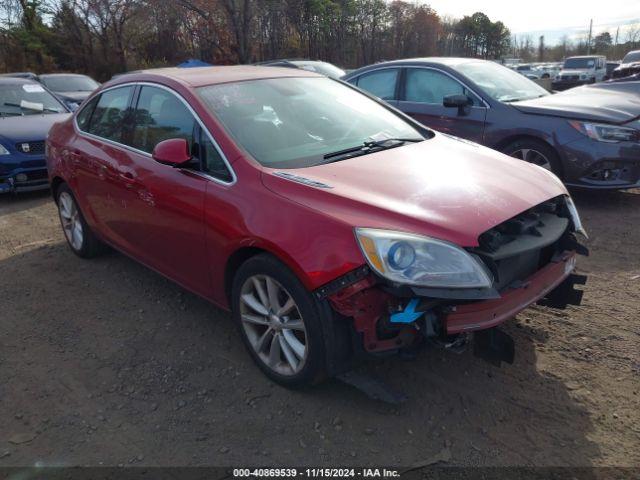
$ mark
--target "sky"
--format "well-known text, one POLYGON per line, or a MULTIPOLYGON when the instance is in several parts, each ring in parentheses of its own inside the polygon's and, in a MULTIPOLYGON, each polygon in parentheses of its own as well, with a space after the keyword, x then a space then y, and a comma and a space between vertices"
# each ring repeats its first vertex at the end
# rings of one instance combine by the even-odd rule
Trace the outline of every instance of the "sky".
POLYGON ((443 16, 447 15, 458 18, 479 11, 484 13, 493 21, 501 20, 516 35, 530 35, 537 41, 537 36, 545 34, 545 44, 550 45, 558 42, 564 34, 575 39, 588 32, 590 18, 594 23, 594 36, 607 29, 615 37, 616 27, 620 26, 620 42, 625 40, 624 34, 632 24, 640 25, 640 0, 585 0, 581 1, 561 0, 481 0, 422 0, 443 16))

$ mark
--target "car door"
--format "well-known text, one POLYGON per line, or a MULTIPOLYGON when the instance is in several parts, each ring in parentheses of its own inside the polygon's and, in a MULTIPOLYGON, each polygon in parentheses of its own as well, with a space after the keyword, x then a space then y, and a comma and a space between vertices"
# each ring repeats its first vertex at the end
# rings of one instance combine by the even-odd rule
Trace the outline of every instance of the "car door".
POLYGON ((483 139, 487 106, 482 100, 459 81, 443 71, 427 67, 411 67, 405 69, 399 95, 398 108, 421 123, 438 131, 481 143, 483 139), (466 95, 469 100, 469 106, 462 108, 444 107, 444 97, 449 95, 466 95))
POLYGON ((206 254, 204 224, 204 200, 208 179, 199 172, 198 148, 196 137, 200 127, 192 111, 178 94, 169 89, 145 84, 141 86, 136 98, 129 143, 132 161, 118 164, 118 177, 132 196, 126 207, 127 224, 125 233, 128 244, 134 246, 137 256, 150 266, 187 287, 205 296, 210 296, 210 278, 206 254), (159 163, 152 158, 153 148, 162 141, 173 138, 186 138, 194 157, 192 162, 187 168, 177 168, 159 163))
POLYGON ((350 81, 360 88, 376 96, 394 106, 397 106, 397 93, 399 84, 400 68, 382 68, 380 69, 371 71, 363 74, 350 81))
POLYGON ((126 236, 128 226, 125 211, 133 198, 133 193, 122 181, 120 177, 121 165, 131 164, 133 160, 131 151, 125 148, 127 133, 127 123, 130 113, 130 107, 136 86, 128 85, 106 90, 86 104, 76 118, 78 133, 68 153, 73 170, 73 182, 81 208, 90 224, 111 243, 122 250, 131 251, 133 247, 127 243, 126 236))

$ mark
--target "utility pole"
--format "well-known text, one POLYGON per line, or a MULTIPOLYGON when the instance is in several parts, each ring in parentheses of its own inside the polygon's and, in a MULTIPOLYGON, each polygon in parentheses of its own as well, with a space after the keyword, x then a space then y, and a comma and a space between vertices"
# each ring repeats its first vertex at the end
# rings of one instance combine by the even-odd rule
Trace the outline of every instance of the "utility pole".
POLYGON ((617 57, 617 47, 619 35, 619 29, 620 27, 618 26, 616 33, 613 49, 613 56, 615 60, 617 57))
POLYGON ((591 19, 590 22, 589 32, 587 46, 587 55, 589 55, 590 54, 591 44, 592 33, 593 19, 591 19))

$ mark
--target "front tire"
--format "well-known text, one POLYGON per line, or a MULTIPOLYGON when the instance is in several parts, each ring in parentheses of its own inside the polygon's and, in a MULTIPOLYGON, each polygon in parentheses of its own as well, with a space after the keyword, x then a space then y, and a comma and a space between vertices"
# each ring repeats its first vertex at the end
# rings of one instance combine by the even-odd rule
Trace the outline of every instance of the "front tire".
POLYGON ((548 145, 543 142, 533 139, 526 138, 519 139, 505 146, 501 151, 505 154, 524 161, 535 164, 552 172, 561 178, 562 168, 557 153, 548 145))
POLYGON ((275 258, 267 254, 261 254, 247 260, 238 270, 234 278, 232 292, 232 303, 234 317, 246 347, 258 367, 272 380, 287 387, 297 387, 320 382, 326 375, 326 351, 322 326, 323 321, 330 322, 331 318, 326 318, 316 301, 292 272, 275 258))
POLYGON ((56 193, 56 200, 59 216, 65 237, 69 246, 73 252, 80 257, 85 258, 92 258, 101 254, 108 248, 95 236, 86 222, 83 215, 71 190, 65 183, 61 184, 56 193))

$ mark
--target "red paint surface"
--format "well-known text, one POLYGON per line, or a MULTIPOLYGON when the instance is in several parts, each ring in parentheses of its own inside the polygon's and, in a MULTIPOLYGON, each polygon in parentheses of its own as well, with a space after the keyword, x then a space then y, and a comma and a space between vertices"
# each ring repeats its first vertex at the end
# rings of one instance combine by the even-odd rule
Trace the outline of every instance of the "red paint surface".
POLYGON ((267 67, 214 67, 210 69, 174 69, 129 75, 107 83, 104 87, 135 81, 156 82, 173 89, 189 102, 231 162, 238 181, 233 185, 219 184, 189 171, 160 164, 148 156, 80 134, 70 119, 53 127, 50 133, 48 166, 51 179, 57 177, 69 183, 89 224, 99 236, 118 249, 221 306, 228 307, 224 276, 230 257, 244 247, 258 248, 272 253, 292 269, 308 290, 313 290, 365 263, 354 236, 353 227, 378 227, 425 234, 466 246, 477 245, 477 235, 544 200, 567 193, 562 184, 544 170, 484 148, 440 135, 426 141, 336 163, 288 172, 326 183, 333 188, 314 188, 275 176, 273 170, 262 167, 237 146, 216 119, 202 106, 194 90, 194 86, 255 78, 316 75, 305 71, 267 67))
POLYGON ((505 291, 500 299, 489 300, 458 306, 455 312, 448 315, 444 320, 448 335, 467 331, 480 330, 490 328, 512 318, 525 308, 543 297, 561 283, 571 272, 566 269, 567 262, 575 257, 574 252, 566 252, 562 260, 556 263, 550 263, 527 279, 524 287, 505 291))

